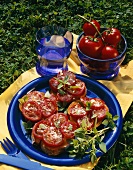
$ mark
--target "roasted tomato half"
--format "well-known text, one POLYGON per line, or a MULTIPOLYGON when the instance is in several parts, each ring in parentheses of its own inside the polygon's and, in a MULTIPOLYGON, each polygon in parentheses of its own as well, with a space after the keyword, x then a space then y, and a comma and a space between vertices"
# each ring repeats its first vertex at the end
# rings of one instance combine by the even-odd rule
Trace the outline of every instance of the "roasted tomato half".
POLYGON ((75 101, 76 102, 73 102, 69 105, 68 110, 68 114, 69 114, 71 119, 75 121, 78 119, 83 117, 87 115, 87 111, 86 110, 80 103, 75 101))
POLYGON ((76 84, 75 82, 74 86, 70 86, 68 90, 68 93, 72 95, 74 99, 75 97, 76 99, 82 97, 80 96, 85 96, 86 94, 86 86, 84 82, 78 79, 76 79, 76 84))
POLYGON ((42 92, 38 91, 31 91, 25 95, 20 99, 19 100, 19 107, 22 112, 22 106, 25 102, 30 101, 37 101, 35 102, 39 103, 44 99, 44 95, 46 95, 42 92))
POLYGON ((69 103, 73 101, 73 95, 68 93, 67 90, 65 93, 61 94, 62 93, 57 93, 57 97, 58 101, 62 102, 66 102, 69 103))
POLYGON ((80 99, 84 106, 84 107, 88 107, 88 109, 97 110, 104 108, 104 106, 105 102, 101 99, 99 98, 95 98, 81 97, 80 99))
POLYGON ((98 109, 96 110, 92 110, 92 117, 97 117, 97 121, 98 123, 104 120, 106 117, 107 112, 109 112, 109 110, 106 104, 104 104, 104 108, 98 109))
POLYGON ((49 120, 52 126, 55 126, 56 128, 60 128, 63 123, 67 121, 68 121, 68 116, 66 114, 62 113, 57 113, 55 114, 50 117, 49 116, 49 120))
POLYGON ((40 105, 36 102, 34 101, 28 101, 24 103, 22 109, 22 113, 26 120, 28 120, 32 122, 36 122, 41 120, 42 116, 40 105))
POLYGON ((32 136, 31 134, 32 138, 32 141, 38 144, 39 144, 43 137, 43 133, 45 133, 46 132, 48 127, 50 126, 50 121, 49 123, 48 119, 44 119, 46 120, 42 120, 36 123, 35 124, 32 129, 32 136))
POLYGON ((77 120, 78 127, 82 127, 80 126, 87 128, 87 130, 91 130, 94 126, 94 119, 90 119, 89 117, 85 116, 84 117, 77 120))
POLYGON ((63 138, 62 134, 58 128, 54 127, 50 126, 52 127, 48 127, 47 131, 43 133, 43 142, 48 146, 55 147, 60 146, 63 142, 63 138))
POLYGON ((70 139, 74 138, 74 132, 77 128, 77 123, 71 121, 68 121, 64 122, 61 126, 61 132, 66 139, 70 139))
POLYGON ((63 72, 59 72, 57 75, 57 77, 58 79, 63 81, 67 79, 67 84, 70 85, 74 85, 76 80, 76 76, 73 72, 69 71, 61 71, 63 72))
POLYGON ((56 113, 58 109, 57 104, 55 102, 48 98, 45 98, 41 104, 40 104, 42 116, 45 118, 52 116, 51 115, 56 113))
POLYGON ((44 95, 46 95, 42 92, 38 91, 32 91, 28 93, 27 94, 28 100, 30 100, 38 102, 38 103, 44 99, 44 95))

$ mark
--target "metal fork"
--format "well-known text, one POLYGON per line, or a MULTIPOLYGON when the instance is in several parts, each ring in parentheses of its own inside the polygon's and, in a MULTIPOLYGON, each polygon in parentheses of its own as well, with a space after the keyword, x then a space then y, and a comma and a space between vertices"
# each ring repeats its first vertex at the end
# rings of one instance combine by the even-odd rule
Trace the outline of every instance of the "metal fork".
POLYGON ((22 158, 25 159, 29 159, 19 148, 18 149, 14 143, 12 143, 6 136, 6 139, 3 139, 3 142, 0 141, 1 144, 6 153, 11 156, 16 157, 22 158))

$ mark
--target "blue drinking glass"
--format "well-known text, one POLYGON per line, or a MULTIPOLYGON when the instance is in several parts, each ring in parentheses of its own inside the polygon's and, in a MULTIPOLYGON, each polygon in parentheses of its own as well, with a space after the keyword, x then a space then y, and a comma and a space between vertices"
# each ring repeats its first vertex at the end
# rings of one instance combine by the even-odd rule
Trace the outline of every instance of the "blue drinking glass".
POLYGON ((37 31, 36 36, 36 42, 37 42, 36 46, 36 50, 39 60, 36 65, 36 69, 38 74, 42 76, 50 74, 57 74, 59 71, 64 70, 68 70, 67 60, 70 55, 72 49, 73 43, 73 36, 71 32, 64 28, 59 26, 45 26, 37 31))

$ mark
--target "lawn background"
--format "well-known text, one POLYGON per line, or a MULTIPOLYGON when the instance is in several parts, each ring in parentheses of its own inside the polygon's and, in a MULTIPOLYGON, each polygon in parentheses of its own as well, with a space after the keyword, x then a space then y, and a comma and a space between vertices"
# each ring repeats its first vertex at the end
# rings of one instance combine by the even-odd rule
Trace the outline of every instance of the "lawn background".
MULTIPOLYGON (((99 21, 102 27, 110 27, 112 26, 118 28, 125 37, 126 37, 128 46, 126 57, 122 64, 128 64, 129 61, 133 59, 133 0, 50 0, 21 0, 17 1, 9 0, 1 0, 0 3, 0 70, 0 94, 14 82, 18 77, 22 73, 31 68, 35 66, 37 58, 35 50, 35 34, 37 30, 45 25, 50 25, 57 24, 67 28, 75 34, 79 34, 82 30, 83 20, 76 15, 79 14, 89 18, 95 19, 99 21)), ((112 169, 125 170, 133 170, 133 103, 128 111, 126 116, 124 120, 123 129, 118 141, 116 143, 110 150, 110 151, 101 158, 98 165, 96 166, 95 170, 108 170, 112 169)))

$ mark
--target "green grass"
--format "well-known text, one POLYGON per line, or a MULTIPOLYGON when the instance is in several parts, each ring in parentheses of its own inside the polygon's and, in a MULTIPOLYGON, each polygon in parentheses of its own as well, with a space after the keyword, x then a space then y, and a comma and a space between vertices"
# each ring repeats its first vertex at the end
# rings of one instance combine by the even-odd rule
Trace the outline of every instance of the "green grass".
MULTIPOLYGON (((0 25, 0 87, 0 95, 7 88, 17 79, 20 74, 29 69, 35 66, 36 61, 37 57, 35 50, 35 34, 38 29, 39 28, 45 25, 53 24, 57 24, 67 28, 76 34, 79 34, 82 30, 83 20, 76 15, 78 14, 82 15, 88 18, 90 17, 99 21, 102 27, 108 27, 112 26, 120 29, 121 33, 125 36, 127 40, 128 46, 126 57, 122 64, 126 64, 133 59, 133 17, 133 4, 132 0, 86 0, 88 1, 82 0, 24 0, 26 1, 21 0, 17 1, 9 0, 1 0, 0 7, 0 16, 1 20, 0 25)), ((113 169, 128 170, 132 169, 133 161, 133 142, 131 137, 133 134, 133 128, 132 130, 133 122, 133 104, 132 104, 124 120, 123 130, 120 136, 118 141, 110 151, 102 157, 96 169, 101 169, 106 170, 113 169)))

